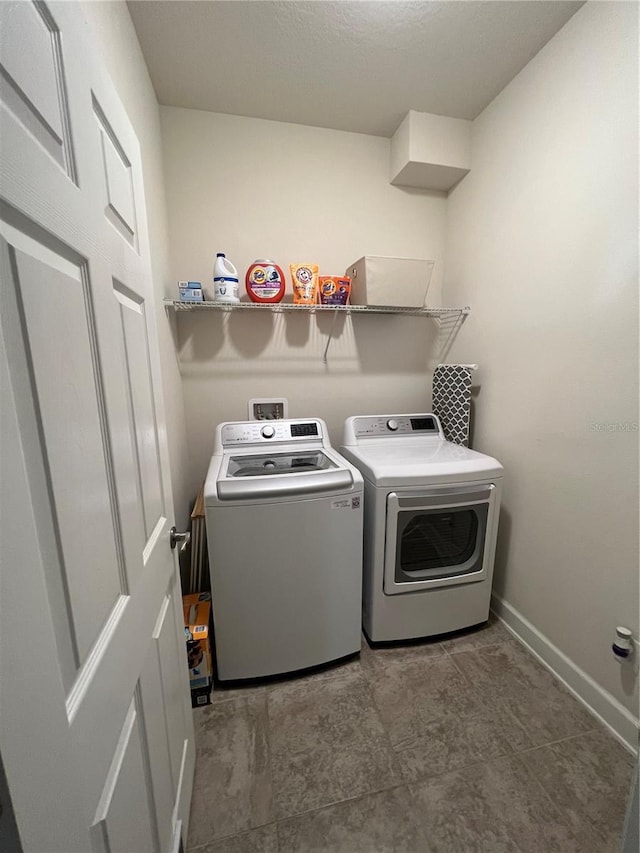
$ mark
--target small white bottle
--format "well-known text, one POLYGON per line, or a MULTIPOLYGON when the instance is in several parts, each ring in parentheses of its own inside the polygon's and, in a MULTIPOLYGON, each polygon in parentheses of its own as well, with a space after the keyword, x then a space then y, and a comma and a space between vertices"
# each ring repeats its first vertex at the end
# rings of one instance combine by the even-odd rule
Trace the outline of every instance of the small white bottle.
POLYGON ((226 257, 224 253, 217 253, 213 271, 214 289, 214 299, 216 302, 229 303, 239 303, 239 293, 238 274, 236 268, 226 257))

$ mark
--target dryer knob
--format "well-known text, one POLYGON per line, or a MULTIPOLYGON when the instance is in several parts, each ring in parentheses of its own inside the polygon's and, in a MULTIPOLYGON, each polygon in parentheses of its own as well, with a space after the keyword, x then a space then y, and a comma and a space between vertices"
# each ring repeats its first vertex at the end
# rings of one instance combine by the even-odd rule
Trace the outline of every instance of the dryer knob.
POLYGON ((261 434, 264 438, 268 438, 268 439, 272 438, 275 434, 275 427, 268 425, 270 426, 264 426, 261 430, 261 434))
POLYGON ((397 430, 399 425, 396 419, 389 419, 386 424, 389 430, 393 431, 397 430))

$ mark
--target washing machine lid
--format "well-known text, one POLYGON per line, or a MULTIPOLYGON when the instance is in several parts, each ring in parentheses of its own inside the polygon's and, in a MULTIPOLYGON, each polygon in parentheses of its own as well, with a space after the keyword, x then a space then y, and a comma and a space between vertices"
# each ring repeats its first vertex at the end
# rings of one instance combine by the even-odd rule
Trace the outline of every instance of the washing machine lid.
POLYGON ((242 454, 229 456, 226 468, 226 476, 231 478, 273 476, 290 473, 306 473, 338 468, 337 464, 333 461, 322 450, 303 450, 305 451, 263 453, 252 455, 242 454))
POLYGON ((503 477, 503 467, 497 460, 486 455, 441 439, 427 439, 408 443, 390 440, 341 448, 341 453, 355 465, 368 480, 377 486, 414 486, 458 482, 470 482, 495 479, 503 477))
POLYGON ((331 450, 274 447, 272 453, 236 453, 226 454, 221 458, 216 477, 216 501, 239 501, 277 497, 300 497, 353 489, 355 481, 353 469, 338 454, 331 450))

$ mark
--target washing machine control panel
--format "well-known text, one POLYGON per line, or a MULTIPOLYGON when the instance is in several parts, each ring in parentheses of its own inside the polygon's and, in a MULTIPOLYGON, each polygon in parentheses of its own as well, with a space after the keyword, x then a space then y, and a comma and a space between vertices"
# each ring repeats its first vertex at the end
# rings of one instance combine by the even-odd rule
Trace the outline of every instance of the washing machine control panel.
POLYGON ((356 438, 360 439, 370 437, 388 437, 414 435, 430 435, 439 436, 441 432, 438 420, 433 414, 399 415, 365 416, 354 418, 354 430, 356 438))
POLYGON ((323 436, 321 423, 317 421, 295 421, 275 420, 268 423, 257 421, 231 423, 223 424, 221 432, 222 442, 224 446, 255 444, 271 444, 281 442, 291 443, 299 441, 322 440, 323 436))

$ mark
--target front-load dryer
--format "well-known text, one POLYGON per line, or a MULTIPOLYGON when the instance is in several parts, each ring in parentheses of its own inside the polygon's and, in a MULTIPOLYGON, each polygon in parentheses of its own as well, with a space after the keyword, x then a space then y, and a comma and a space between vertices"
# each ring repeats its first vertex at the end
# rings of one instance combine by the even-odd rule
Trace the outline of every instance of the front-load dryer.
POLYGON ((496 459, 447 441, 437 417, 432 414, 399 414, 376 416, 356 416, 346 419, 342 452, 363 474, 365 491, 363 589, 363 625, 371 641, 391 641, 432 636, 472 626, 488 620, 503 472, 503 467, 496 459))
POLYGON ((217 670, 220 680, 244 679, 285 673, 317 665, 358 652, 361 642, 363 480, 358 470, 331 448, 325 423, 319 419, 285 419, 226 423, 217 426, 214 449, 205 485, 205 504, 217 670))

